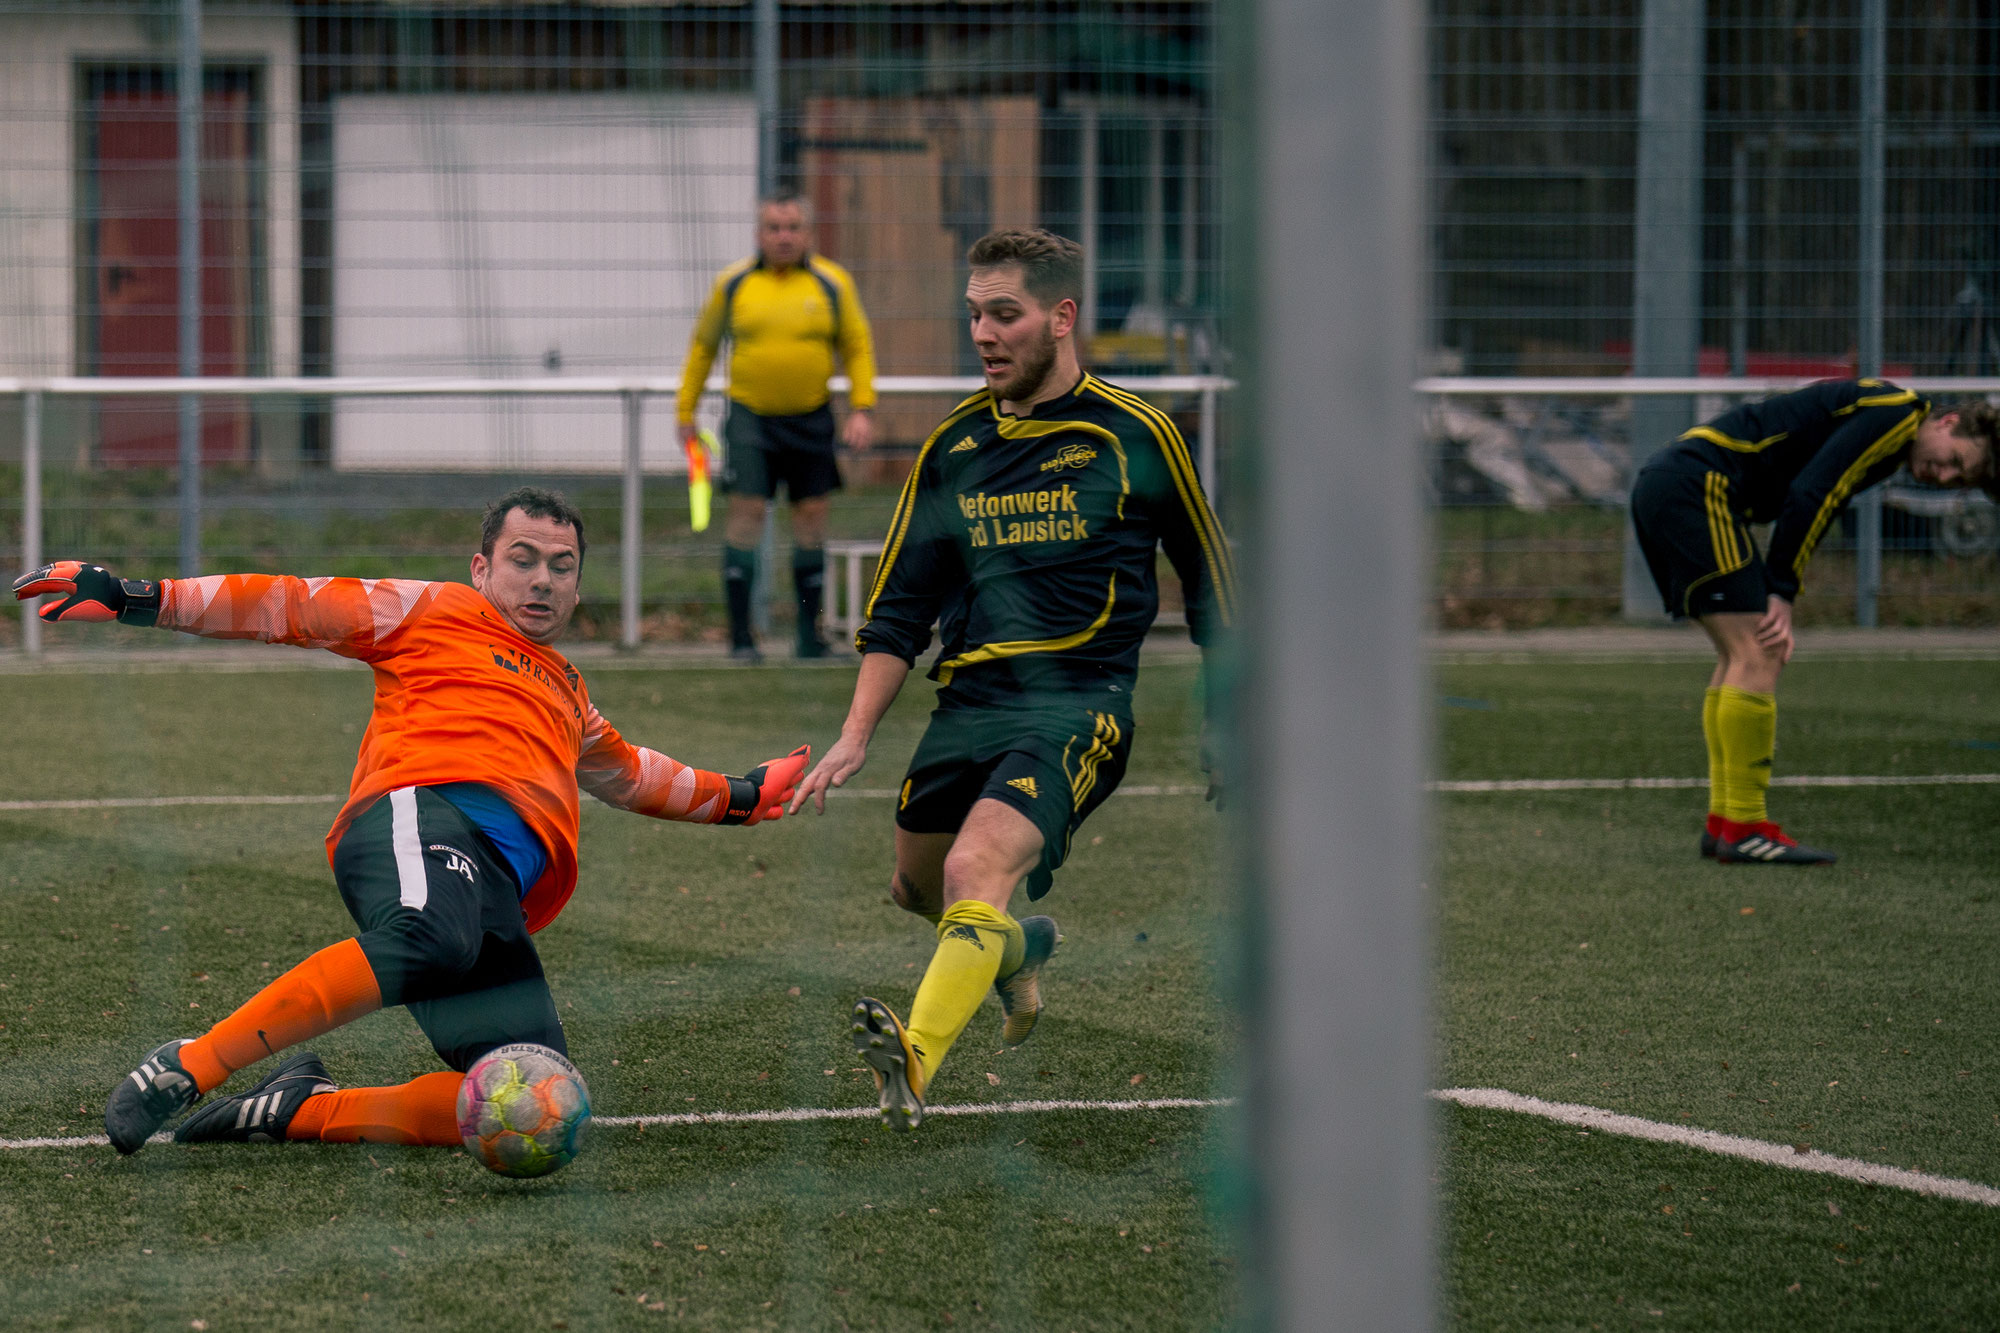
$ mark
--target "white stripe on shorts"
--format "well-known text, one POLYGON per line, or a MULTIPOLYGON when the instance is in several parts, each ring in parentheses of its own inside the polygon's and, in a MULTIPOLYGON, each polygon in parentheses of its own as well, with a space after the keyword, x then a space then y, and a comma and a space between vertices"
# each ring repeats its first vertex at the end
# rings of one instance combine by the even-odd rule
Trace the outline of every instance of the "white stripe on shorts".
POLYGON ((392 845, 398 869, 401 904, 420 912, 427 905, 428 885, 423 859, 415 787, 393 789, 389 794, 392 816, 392 845))

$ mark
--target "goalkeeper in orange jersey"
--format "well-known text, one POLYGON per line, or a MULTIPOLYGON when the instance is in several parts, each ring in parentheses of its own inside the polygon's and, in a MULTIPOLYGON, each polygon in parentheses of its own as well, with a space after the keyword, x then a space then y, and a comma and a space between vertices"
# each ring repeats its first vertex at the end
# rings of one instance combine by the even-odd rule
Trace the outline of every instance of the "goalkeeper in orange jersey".
POLYGON ((406 580, 237 575, 159 581, 120 579, 98 566, 62 560, 16 580, 16 598, 58 595, 38 612, 45 621, 119 621, 200 635, 318 647, 368 663, 375 671, 375 703, 349 790, 325 843, 337 886, 361 933, 307 957, 201 1036, 164 1043, 112 1090, 104 1117, 112 1145, 127 1155, 237 1071, 385 1006, 406 1006, 449 1069, 397 1087, 339 1089, 310 1051, 282 1061, 251 1089, 203 1108, 177 1128, 181 1142, 306 1140, 457 1145, 456 1100, 465 1069, 489 1049, 526 1041, 568 1053, 560 1022, 531 936, 554 919, 575 888, 580 789, 615 807, 682 822, 745 825, 779 817, 810 756, 805 746, 737 778, 695 769, 626 741, 592 705, 579 672, 552 647, 574 613, 585 544, 582 517, 557 493, 523 486, 488 506, 469 586, 406 580))

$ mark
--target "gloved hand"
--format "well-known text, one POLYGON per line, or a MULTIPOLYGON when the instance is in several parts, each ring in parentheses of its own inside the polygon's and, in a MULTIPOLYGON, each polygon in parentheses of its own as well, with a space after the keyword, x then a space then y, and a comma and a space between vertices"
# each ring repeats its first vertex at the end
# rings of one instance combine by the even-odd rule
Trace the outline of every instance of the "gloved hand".
POLYGON ((17 579, 12 585, 17 601, 52 593, 64 599, 39 607, 38 615, 43 621, 101 623, 115 620, 131 625, 154 626, 161 606, 161 583, 147 580, 121 579, 103 567, 74 560, 65 560, 46 565, 17 579))
POLYGON ((810 745, 802 745, 783 758, 773 759, 759 765, 743 777, 727 777, 730 790, 729 807, 718 823, 728 825, 751 825, 783 817, 785 803, 795 795, 796 788, 810 761, 810 745))

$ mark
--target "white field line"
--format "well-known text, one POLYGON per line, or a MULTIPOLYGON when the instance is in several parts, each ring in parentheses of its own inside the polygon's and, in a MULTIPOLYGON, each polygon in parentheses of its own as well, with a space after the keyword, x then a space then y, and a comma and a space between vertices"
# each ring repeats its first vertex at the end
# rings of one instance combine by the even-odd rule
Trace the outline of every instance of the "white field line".
POLYGON ((331 804, 346 799, 338 795, 211 795, 207 796, 178 796, 0 801, 0 811, 76 810, 184 806, 273 806, 331 804))
POLYGON ((1782 1168, 1834 1176, 1866 1184, 1895 1188, 1929 1196, 2000 1207, 2000 1189, 1957 1178, 1942 1177, 1755 1139, 1623 1115, 1580 1104, 1554 1103, 1500 1089, 1460 1089, 1437 1090, 1429 1094, 1436 1099, 1474 1109, 1504 1111, 1526 1114, 1591 1131, 1690 1148, 1782 1168))
MULTIPOLYGON (((1235 1105, 1235 1098, 1204 1099, 1165 1098, 1138 1100, 1028 1100, 998 1103, 943 1105, 925 1108, 925 1117, 1025 1114, 1065 1111, 1121 1112, 1219 1108, 1235 1105)), ((881 1112, 874 1106, 841 1108, 806 1108, 728 1113, 681 1113, 653 1115, 592 1117, 592 1123, 611 1126, 679 1126, 778 1123, 875 1119, 881 1112)))
MULTIPOLYGON (((1692 789, 1708 787, 1707 778, 1575 778, 1442 781, 1427 784, 1430 791, 1457 794, 1649 789, 1692 789)), ((1962 774, 1782 776, 1771 779, 1771 786, 1795 788, 1874 788, 2000 784, 2000 772, 1962 774)))
MULTIPOLYGON (((837 1108, 799 1108, 743 1112, 692 1112, 629 1116, 592 1116, 592 1124, 617 1128, 764 1124, 873 1119, 880 1114, 875 1106, 837 1108)), ((926 1117, 1025 1114, 1068 1111, 1112 1113, 1217 1108, 1235 1105, 1235 1099, 1162 1098, 1139 1100, 1039 1100, 935 1106, 926 1109, 926 1117)), ((0 1139, 0 1151, 45 1148, 73 1148, 110 1146, 107 1135, 0 1139)), ((163 1131, 146 1140, 150 1144, 172 1143, 172 1135, 163 1131)))
MULTIPOLYGON (((213 795, 0 801, 0 812, 208 806, 282 806, 338 803, 347 799, 342 794, 318 795, 213 795)), ((1427 783, 1427 791, 1456 794, 1617 790, 1695 789, 1707 787, 1707 778, 1587 778, 1452 780, 1427 783)), ((1869 788, 1980 785, 2000 785, 2000 772, 1955 774, 1782 776, 1771 779, 1771 786, 1787 788, 1869 788)), ((1205 785, 1129 785, 1118 788, 1115 796, 1145 798, 1186 797, 1206 794, 1205 785)), ((829 797, 887 799, 898 795, 895 788, 850 788, 830 790, 829 797)))
MULTIPOLYGON (((347 798, 342 794, 306 795, 203 795, 0 801, 0 812, 146 808, 193 806, 285 806, 341 803, 347 798)), ((1114 795, 1137 797, 1167 797, 1201 795, 1207 790, 1203 785, 1163 786, 1131 785, 1119 789, 1114 795)), ((898 794, 895 788, 836 789, 828 794, 834 797, 891 798, 898 794)))
MULTIPOLYGON (((1554 1103, 1502 1089, 1457 1089, 1434 1090, 1429 1097, 1473 1109, 1527 1114, 1590 1131, 1685 1147, 1786 1169, 1822 1174, 1927 1196, 2000 1207, 2000 1189, 1957 1178, 1943 1177, 1756 1139, 1641 1119, 1579 1104, 1554 1103)), ((868 1120, 880 1114, 875 1107, 800 1108, 760 1111, 593 1117, 595 1123, 608 1127, 679 1127, 868 1120)), ((1220 1108, 1236 1105, 1236 1099, 1163 1098, 1140 1100, 1029 1100, 999 1103, 946 1105, 929 1108, 925 1114, 936 1117, 1028 1114, 1066 1111, 1111 1113, 1220 1108)), ((106 1136, 0 1139, 0 1150, 109 1146, 106 1136)), ((147 1142, 170 1143, 171 1135, 160 1132, 147 1142)))

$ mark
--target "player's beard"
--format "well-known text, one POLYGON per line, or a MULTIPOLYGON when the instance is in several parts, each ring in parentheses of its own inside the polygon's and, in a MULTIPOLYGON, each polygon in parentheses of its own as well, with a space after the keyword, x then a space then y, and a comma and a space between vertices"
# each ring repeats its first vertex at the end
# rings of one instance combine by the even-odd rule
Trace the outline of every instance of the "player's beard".
POLYGON ((1023 402, 1036 398, 1047 386, 1047 381, 1054 371, 1057 359, 1057 341, 1048 324, 1044 322, 1038 339, 1015 364, 1015 374, 994 389, 996 399, 1003 402, 1023 402))

